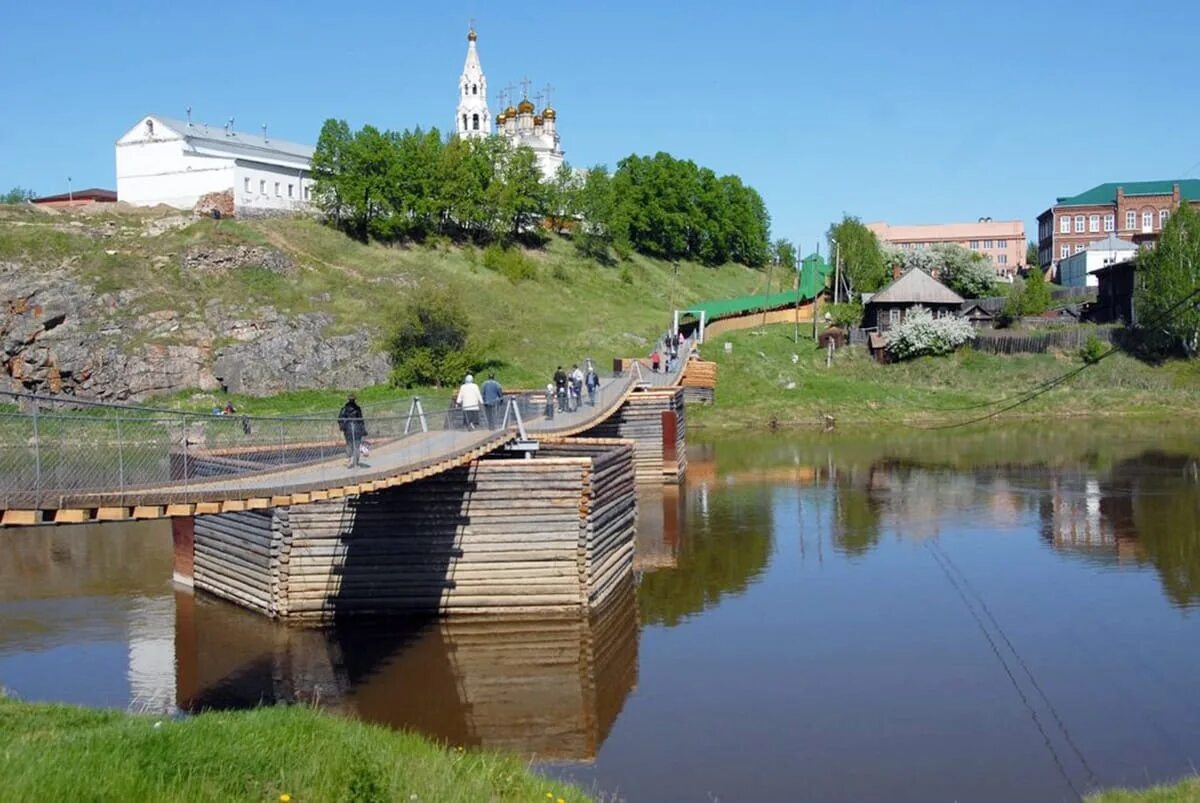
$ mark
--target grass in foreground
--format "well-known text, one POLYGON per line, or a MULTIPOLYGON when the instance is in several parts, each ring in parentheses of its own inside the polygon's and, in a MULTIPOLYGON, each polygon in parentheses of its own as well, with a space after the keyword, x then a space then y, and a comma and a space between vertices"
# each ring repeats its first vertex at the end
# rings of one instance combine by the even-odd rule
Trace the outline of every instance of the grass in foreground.
POLYGON ((1089 795, 1086 799, 1087 803, 1197 803, 1200 799, 1200 777, 1191 777, 1172 785, 1158 786, 1143 790, 1112 790, 1089 795))
MULTIPOLYGON (((715 406, 689 410, 689 421, 713 428, 766 427, 773 419, 780 425, 819 426, 824 415, 834 415, 838 424, 857 423, 885 426, 901 423, 920 425, 966 422, 1007 405, 977 406, 1003 398, 1011 398, 1082 365, 1080 357, 1068 354, 991 355, 966 349, 947 357, 929 357, 886 365, 875 364, 862 346, 839 349, 827 369, 825 352, 812 342, 810 328, 796 345, 791 325, 776 325, 755 331, 740 331, 712 340, 701 348, 704 358, 719 363, 715 406), (732 352, 725 352, 725 342, 732 343, 732 352)), ((1118 353, 1036 399, 1001 417, 1089 417, 1113 415, 1178 416, 1200 415, 1200 361, 1174 361, 1155 367, 1118 353)))
POLYGON ((422 738, 300 707, 279 707, 229 713, 209 713, 177 720, 52 704, 31 704, 0 697, 0 797, 6 800, 195 801, 199 800, 336 801, 463 801, 580 801, 589 799, 581 790, 537 777, 515 759, 479 751, 445 750, 422 738))

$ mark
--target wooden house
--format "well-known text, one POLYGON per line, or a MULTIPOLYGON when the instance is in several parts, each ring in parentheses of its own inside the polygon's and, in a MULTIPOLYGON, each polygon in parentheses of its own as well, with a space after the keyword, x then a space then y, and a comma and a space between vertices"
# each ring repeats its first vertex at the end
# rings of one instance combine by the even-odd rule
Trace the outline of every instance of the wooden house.
POLYGON ((915 307, 925 308, 936 318, 958 316, 964 301, 962 297, 920 269, 914 268, 905 273, 865 302, 864 328, 883 332, 902 323, 915 307))
POLYGON ((1134 292, 1136 284, 1136 260, 1128 260, 1106 266, 1093 272, 1098 281, 1098 297, 1093 312, 1094 320, 1099 323, 1111 323, 1122 321, 1130 326, 1136 325, 1136 315, 1134 305, 1134 292))

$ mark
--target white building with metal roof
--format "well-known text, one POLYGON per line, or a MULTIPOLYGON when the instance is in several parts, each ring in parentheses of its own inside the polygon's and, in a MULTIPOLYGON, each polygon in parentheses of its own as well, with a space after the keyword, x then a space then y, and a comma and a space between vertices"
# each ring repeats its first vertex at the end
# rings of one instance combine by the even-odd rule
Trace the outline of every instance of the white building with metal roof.
POLYGON ((310 200, 312 147, 270 137, 265 128, 260 135, 234 131, 231 124, 216 126, 148 114, 116 142, 117 200, 140 206, 166 205, 191 211, 201 199, 228 196, 228 204, 214 204, 231 207, 236 214, 276 214, 305 208, 310 200))

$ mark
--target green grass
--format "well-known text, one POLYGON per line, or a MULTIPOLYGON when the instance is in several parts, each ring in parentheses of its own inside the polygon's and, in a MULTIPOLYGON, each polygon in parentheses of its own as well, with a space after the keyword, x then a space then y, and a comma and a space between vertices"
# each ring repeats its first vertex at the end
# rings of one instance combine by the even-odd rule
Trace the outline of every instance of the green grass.
MULTIPOLYGON (((117 340, 133 340, 127 322, 153 312, 172 310, 178 314, 176 332, 144 337, 137 344, 172 342, 208 319, 207 303, 217 299, 228 317, 252 318, 268 304, 287 314, 320 312, 330 315, 329 335, 367 328, 379 345, 385 342, 395 311, 420 285, 448 287, 463 299, 472 319, 472 337, 501 364, 498 376, 506 387, 544 386, 557 365, 592 356, 602 368, 614 356, 643 356, 650 351, 649 339, 669 326, 669 306, 762 291, 763 273, 734 265, 711 268, 681 261, 676 278, 669 263, 636 255, 609 267, 578 255, 570 241, 555 235, 544 248, 525 251, 521 273, 488 269, 484 250, 438 242, 425 246, 389 246, 359 243, 316 221, 298 218, 242 221, 202 219, 156 236, 143 236, 155 212, 96 215, 41 214, 0 208, 0 259, 17 259, 32 267, 69 265, 73 274, 102 293, 122 292, 122 299, 95 328, 121 327, 117 340), (281 276, 253 266, 219 275, 182 270, 179 256, 192 245, 268 246, 286 253, 298 268, 293 275, 281 276), (96 236, 93 230, 110 219, 117 223, 111 236, 96 236)), ((262 406, 257 412, 281 413, 303 408, 311 399, 298 396, 262 406)), ((322 397, 321 409, 341 400, 341 392, 322 397)))
MULTIPOLYGON (((838 424, 894 425, 900 423, 920 426, 966 421, 1007 405, 959 409, 1015 396, 1083 364, 1075 354, 990 355, 965 349, 952 356, 923 358, 883 366, 872 361, 862 346, 837 350, 831 367, 826 368, 825 352, 811 341, 811 328, 795 345, 792 325, 777 325, 756 332, 741 331, 717 338, 702 347, 703 356, 719 364, 715 406, 689 410, 690 423, 717 428, 762 427, 774 420, 779 425, 819 425, 825 415, 833 415, 838 424), (725 352, 725 342, 732 343, 732 353, 725 352)), ((1200 361, 1174 361, 1156 367, 1122 354, 1115 354, 1062 385, 1004 415, 1008 417, 1090 417, 1120 415, 1171 416, 1200 414, 1200 361)))
POLYGON ((1131 790, 1123 789, 1106 791, 1089 795, 1086 799, 1087 803, 1197 803, 1200 799, 1200 777, 1190 777, 1172 785, 1157 786, 1143 790, 1131 790))
POLYGON ((284 794, 292 801, 435 801, 439 802, 589 800, 582 790, 536 776, 518 760, 486 752, 439 747, 421 737, 323 713, 307 707, 278 707, 231 713, 209 713, 177 720, 52 704, 31 704, 0 697, 0 797, 6 800, 51 801, 76 800, 117 801, 281 800, 284 794))

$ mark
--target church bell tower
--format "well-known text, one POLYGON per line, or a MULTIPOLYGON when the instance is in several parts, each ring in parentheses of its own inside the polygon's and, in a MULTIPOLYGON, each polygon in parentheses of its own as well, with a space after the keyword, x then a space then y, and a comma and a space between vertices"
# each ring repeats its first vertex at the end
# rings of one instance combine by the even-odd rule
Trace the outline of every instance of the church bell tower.
POLYGON ((455 130, 460 137, 485 137, 490 135, 492 123, 487 104, 487 89, 486 78, 482 70, 476 46, 477 36, 472 23, 467 36, 468 50, 459 86, 460 96, 456 115, 455 130))

